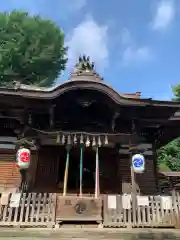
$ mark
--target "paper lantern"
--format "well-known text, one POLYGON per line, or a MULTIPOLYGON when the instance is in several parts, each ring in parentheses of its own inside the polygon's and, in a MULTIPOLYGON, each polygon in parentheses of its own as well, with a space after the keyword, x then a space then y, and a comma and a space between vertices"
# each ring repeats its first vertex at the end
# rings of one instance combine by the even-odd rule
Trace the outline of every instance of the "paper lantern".
POLYGON ((16 158, 17 164, 21 169, 27 169, 30 165, 30 156, 31 154, 29 149, 23 148, 21 150, 20 148, 17 152, 16 158))
POLYGON ((135 173, 140 173, 144 172, 145 168, 145 159, 143 155, 141 154, 136 154, 132 156, 132 166, 135 173))

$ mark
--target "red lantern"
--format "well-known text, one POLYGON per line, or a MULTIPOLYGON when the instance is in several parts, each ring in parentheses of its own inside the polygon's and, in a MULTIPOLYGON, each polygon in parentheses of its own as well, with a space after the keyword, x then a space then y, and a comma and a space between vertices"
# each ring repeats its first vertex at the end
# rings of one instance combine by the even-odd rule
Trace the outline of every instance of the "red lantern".
POLYGON ((23 149, 19 149, 17 153, 16 160, 17 160, 17 164, 21 169, 25 169, 29 167, 30 165, 30 150, 25 148, 21 148, 23 149))

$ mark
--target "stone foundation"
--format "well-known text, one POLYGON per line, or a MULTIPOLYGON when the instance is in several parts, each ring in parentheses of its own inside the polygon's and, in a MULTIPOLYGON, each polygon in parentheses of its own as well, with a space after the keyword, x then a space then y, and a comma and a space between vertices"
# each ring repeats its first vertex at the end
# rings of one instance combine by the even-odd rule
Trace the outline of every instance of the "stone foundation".
POLYGON ((159 230, 147 229, 135 229, 131 230, 125 229, 80 229, 73 228, 69 229, 56 229, 52 230, 48 229, 1 229, 0 239, 6 239, 4 238, 11 240, 13 236, 20 240, 36 239, 40 240, 47 239, 60 239, 64 240, 68 239, 87 240, 98 240, 96 239, 111 240, 115 239, 118 240, 140 240, 138 239, 144 240, 148 239, 159 240, 164 240, 168 239, 169 240, 180 239, 180 231, 171 229, 168 230, 164 229, 159 230))

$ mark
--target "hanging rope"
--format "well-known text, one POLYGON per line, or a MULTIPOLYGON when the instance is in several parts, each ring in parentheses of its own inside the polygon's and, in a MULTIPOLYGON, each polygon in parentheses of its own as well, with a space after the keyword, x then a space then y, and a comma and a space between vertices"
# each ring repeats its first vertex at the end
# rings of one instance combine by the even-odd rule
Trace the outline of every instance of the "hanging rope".
POLYGON ((80 196, 82 196, 82 186, 83 172, 83 144, 81 144, 80 147, 80 184, 79 182, 80 186, 80 196))
POLYGON ((76 131, 78 132, 61 131, 62 130, 54 131, 45 131, 34 128, 33 128, 29 126, 29 129, 30 127, 32 131, 33 130, 39 133, 44 134, 52 135, 63 134, 67 135, 71 134, 75 134, 79 135, 84 134, 82 135, 97 136, 106 136, 104 135, 111 136, 131 136, 136 134, 134 133, 106 133, 98 132, 100 133, 95 132, 97 133, 86 132, 82 132, 76 131))
POLYGON ((95 177, 95 198, 98 198, 99 194, 99 149, 97 145, 96 150, 96 162, 95 177))
POLYGON ((66 163, 64 175, 64 182, 63 191, 63 195, 64 197, 67 193, 67 188, 68 178, 69 164, 69 159, 70 151, 71 150, 67 149, 66 158, 66 163))

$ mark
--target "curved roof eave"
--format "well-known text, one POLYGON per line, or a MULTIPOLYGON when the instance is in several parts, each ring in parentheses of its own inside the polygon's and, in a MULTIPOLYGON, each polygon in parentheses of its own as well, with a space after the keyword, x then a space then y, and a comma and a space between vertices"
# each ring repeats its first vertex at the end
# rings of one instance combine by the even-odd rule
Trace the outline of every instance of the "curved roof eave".
POLYGON ((107 84, 103 82, 96 81, 90 80, 75 80, 77 81, 68 80, 56 86, 49 88, 44 88, 32 86, 25 85, 21 84, 17 87, 11 88, 7 88, 1 87, 0 90, 0 96, 17 96, 25 98, 29 98, 49 100, 54 99, 66 92, 71 90, 80 89, 87 89, 96 90, 103 93, 114 101, 115 103, 124 105, 147 106, 149 105, 154 106, 174 107, 179 108, 180 106, 180 102, 164 101, 160 101, 149 99, 139 99, 127 97, 121 94, 120 94, 107 84))

